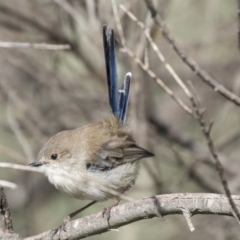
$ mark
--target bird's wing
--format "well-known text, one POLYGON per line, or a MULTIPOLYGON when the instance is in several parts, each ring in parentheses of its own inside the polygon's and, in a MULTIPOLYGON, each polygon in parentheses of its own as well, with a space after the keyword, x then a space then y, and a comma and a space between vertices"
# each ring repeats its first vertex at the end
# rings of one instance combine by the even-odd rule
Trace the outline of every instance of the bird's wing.
POLYGON ((87 168, 90 170, 98 170, 105 171, 110 170, 123 164, 129 162, 133 162, 140 159, 153 156, 153 154, 142 148, 136 145, 135 141, 130 137, 128 136, 123 137, 119 136, 116 136, 109 141, 103 144, 99 150, 96 153, 91 163, 88 164, 87 168))

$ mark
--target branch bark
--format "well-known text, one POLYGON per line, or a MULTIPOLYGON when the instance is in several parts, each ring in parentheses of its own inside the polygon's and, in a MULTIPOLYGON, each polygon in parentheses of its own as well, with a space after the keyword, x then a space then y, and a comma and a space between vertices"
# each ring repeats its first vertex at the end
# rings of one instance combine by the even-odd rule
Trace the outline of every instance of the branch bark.
MULTIPOLYGON (((111 211, 110 225, 112 229, 116 228, 141 220, 150 218, 176 214, 183 214, 184 211, 188 211, 191 216, 199 214, 208 214, 233 216, 231 207, 226 196, 219 194, 195 193, 181 193, 175 194, 160 195, 142 199, 131 202, 115 207, 111 211)), ((62 231, 58 234, 53 235, 54 231, 50 230, 35 236, 25 238, 24 240, 37 240, 50 238, 63 240, 67 239, 69 240, 86 238, 86 237, 102 233, 109 231, 107 220, 102 217, 102 212, 72 221, 66 225, 66 232, 62 231)), ((240 211, 240 196, 233 195, 232 198, 240 211)))

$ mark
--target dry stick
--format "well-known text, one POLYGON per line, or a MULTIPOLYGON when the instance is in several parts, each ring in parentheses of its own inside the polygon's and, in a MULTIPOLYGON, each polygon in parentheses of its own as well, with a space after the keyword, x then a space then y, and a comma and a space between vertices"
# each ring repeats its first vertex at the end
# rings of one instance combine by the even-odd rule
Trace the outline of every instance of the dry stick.
POLYGON ((17 185, 14 183, 8 181, 2 180, 0 180, 0 186, 9 188, 13 189, 17 188, 17 185))
POLYGON ((136 63, 154 80, 176 103, 190 115, 193 116, 193 112, 192 111, 188 106, 183 103, 181 99, 179 99, 169 87, 158 77, 157 76, 153 71, 138 58, 129 48, 126 47, 122 49, 122 52, 126 53, 132 58, 133 58, 136 63))
MULTIPOLYGON (((173 194, 159 195, 134 201, 112 208, 111 213, 111 227, 116 228, 144 219, 158 217, 160 211, 163 216, 169 215, 182 214, 185 209, 185 212, 189 211, 192 215, 203 214, 223 215, 232 216, 232 211, 226 196, 218 194, 196 193, 179 193, 173 194)), ((74 239, 80 239, 95 235, 109 231, 108 223, 102 216, 102 212, 77 219, 67 224, 64 232, 63 229, 60 233, 61 240, 74 239)), ((25 238, 24 240, 30 240, 51 239, 52 235, 52 229, 38 235, 25 238)), ((239 209, 240 207, 240 196, 232 196, 239 209)), ((55 235, 52 239, 59 239, 59 236, 55 235)), ((192 223, 188 222, 188 223, 193 231, 192 223)), ((190 216, 187 216, 189 222, 190 216)))
MULTIPOLYGON (((200 110, 200 105, 197 100, 197 95, 195 91, 194 92, 192 96, 192 93, 189 97, 192 103, 194 112, 195 112, 195 116, 198 121, 204 136, 205 136, 209 149, 214 160, 221 180, 222 185, 227 196, 229 202, 232 208, 234 215, 236 218, 239 224, 240 224, 240 214, 231 196, 231 195, 225 175, 223 167, 220 161, 210 134, 213 124, 211 121, 208 127, 203 116, 204 111, 200 110)), ((191 82, 188 83, 192 86, 191 82)))
POLYGON ((169 43, 173 48, 178 55, 182 60, 183 62, 187 64, 194 73, 204 82, 214 89, 214 91, 218 93, 224 97, 238 106, 240 106, 240 98, 232 92, 227 89, 222 85, 217 82, 213 77, 209 76, 209 74, 198 66, 198 65, 194 60, 187 56, 185 52, 181 49, 179 45, 173 37, 169 30, 168 29, 164 21, 162 20, 153 3, 152 0, 144 0, 146 4, 147 7, 151 13, 153 19, 155 23, 159 28, 163 36, 169 43))
POLYGON ((58 45, 54 44, 40 43, 30 43, 12 42, 2 42, 1 40, 0 44, 0 48, 27 48, 43 50, 69 50, 71 48, 69 44, 58 45))

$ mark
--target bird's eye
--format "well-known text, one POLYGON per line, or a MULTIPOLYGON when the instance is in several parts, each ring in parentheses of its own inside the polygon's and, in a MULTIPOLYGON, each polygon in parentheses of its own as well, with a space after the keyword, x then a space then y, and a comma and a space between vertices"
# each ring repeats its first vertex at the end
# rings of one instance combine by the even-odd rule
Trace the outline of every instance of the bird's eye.
POLYGON ((51 157, 52 160, 56 160, 58 156, 57 154, 52 154, 51 157))

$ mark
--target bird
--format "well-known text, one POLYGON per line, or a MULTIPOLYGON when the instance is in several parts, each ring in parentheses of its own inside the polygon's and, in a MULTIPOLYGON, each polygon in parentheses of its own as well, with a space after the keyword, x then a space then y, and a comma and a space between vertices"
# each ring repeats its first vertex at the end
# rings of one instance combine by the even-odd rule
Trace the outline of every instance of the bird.
POLYGON ((29 166, 41 168, 50 182, 59 190, 71 197, 82 200, 91 200, 91 202, 84 207, 68 215, 63 221, 64 226, 77 214, 95 203, 114 198, 116 201, 103 210, 103 216, 106 216, 109 224, 111 208, 117 205, 121 199, 121 195, 130 189, 134 184, 139 171, 139 160, 145 158, 154 156, 152 153, 137 145, 132 132, 125 123, 128 107, 132 75, 129 71, 125 76, 122 86, 118 88, 118 78, 114 33, 113 29, 108 29, 105 24, 102 29, 103 39, 103 43, 108 91, 109 103, 111 110, 110 117, 97 123, 91 123, 75 129, 62 131, 51 137, 44 145, 40 151, 36 161, 29 166))

